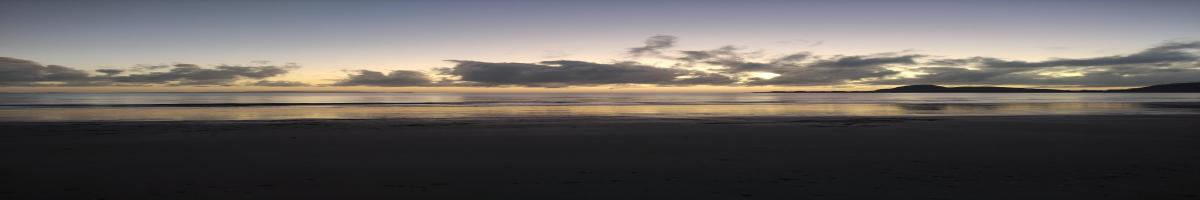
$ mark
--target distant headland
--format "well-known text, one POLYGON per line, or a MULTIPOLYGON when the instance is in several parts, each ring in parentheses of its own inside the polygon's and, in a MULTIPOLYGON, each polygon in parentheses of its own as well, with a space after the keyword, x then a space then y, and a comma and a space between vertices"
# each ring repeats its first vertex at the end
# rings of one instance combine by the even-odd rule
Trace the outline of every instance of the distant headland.
POLYGON ((756 92, 757 93, 1200 93, 1200 82, 1194 82, 1192 83, 1180 83, 1156 85, 1128 89, 1108 90, 1067 90, 1045 89, 1022 88, 1000 87, 949 87, 934 85, 910 85, 893 88, 868 91, 782 91, 756 92))

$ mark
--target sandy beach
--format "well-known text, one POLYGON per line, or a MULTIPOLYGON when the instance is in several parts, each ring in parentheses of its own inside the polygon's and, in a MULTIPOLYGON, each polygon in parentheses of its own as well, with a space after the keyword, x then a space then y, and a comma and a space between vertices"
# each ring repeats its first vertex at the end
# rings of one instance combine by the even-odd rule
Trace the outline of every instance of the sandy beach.
POLYGON ((880 198, 933 199, 1200 199, 1200 136, 1193 131, 1200 127, 1200 115, 1126 115, 1122 116, 1032 116, 864 118, 858 117, 689 118, 683 119, 630 118, 530 118, 437 120, 429 119, 136 122, 0 122, 0 153, 5 161, 0 167, 0 199, 316 199, 347 198, 464 199, 849 199, 880 198))

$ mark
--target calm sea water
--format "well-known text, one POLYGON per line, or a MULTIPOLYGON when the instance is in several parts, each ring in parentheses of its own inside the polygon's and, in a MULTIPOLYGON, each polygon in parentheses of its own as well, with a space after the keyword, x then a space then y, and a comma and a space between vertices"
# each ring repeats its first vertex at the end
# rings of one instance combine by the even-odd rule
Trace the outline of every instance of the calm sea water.
POLYGON ((262 120, 323 118, 336 119, 381 118, 497 118, 520 117, 592 116, 664 117, 669 118, 740 116, 905 116, 928 115, 1058 115, 1081 114, 1187 114, 1200 113, 1194 104, 1200 104, 1200 93, 1129 93, 1117 94, 1081 93, 1015 93, 841 93, 772 94, 750 93, 701 94, 468 94, 442 93, 68 93, 24 94, 0 94, 0 121, 81 121, 104 120, 262 120))

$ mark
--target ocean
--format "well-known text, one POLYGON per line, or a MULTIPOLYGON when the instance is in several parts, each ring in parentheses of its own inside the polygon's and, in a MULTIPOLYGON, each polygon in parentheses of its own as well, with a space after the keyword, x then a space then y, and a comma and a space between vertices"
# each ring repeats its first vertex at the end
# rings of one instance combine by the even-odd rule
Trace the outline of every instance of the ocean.
POLYGON ((1200 93, 809 93, 787 94, 754 93, 672 94, 624 93, 531 93, 527 94, 459 93, 5 93, 0 95, 0 121, 160 121, 183 120, 282 120, 291 119, 466 118, 577 117, 641 117, 664 118, 720 117, 823 116, 909 116, 990 115, 1189 114, 1200 113, 1200 93))

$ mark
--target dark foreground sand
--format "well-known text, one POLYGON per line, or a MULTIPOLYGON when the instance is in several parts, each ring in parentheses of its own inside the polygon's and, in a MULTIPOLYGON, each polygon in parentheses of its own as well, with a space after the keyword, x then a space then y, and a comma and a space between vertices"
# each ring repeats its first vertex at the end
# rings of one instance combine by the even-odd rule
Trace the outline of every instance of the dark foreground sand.
POLYGON ((1200 188, 1200 116, 1164 115, 1156 116, 1024 116, 1018 117, 651 119, 611 118, 473 120, 318 120, 231 122, 84 122, 62 123, 2 122, 0 126, 0 199, 329 199, 338 197, 420 199, 859 199, 872 198, 921 199, 1198 199, 1200 188))

